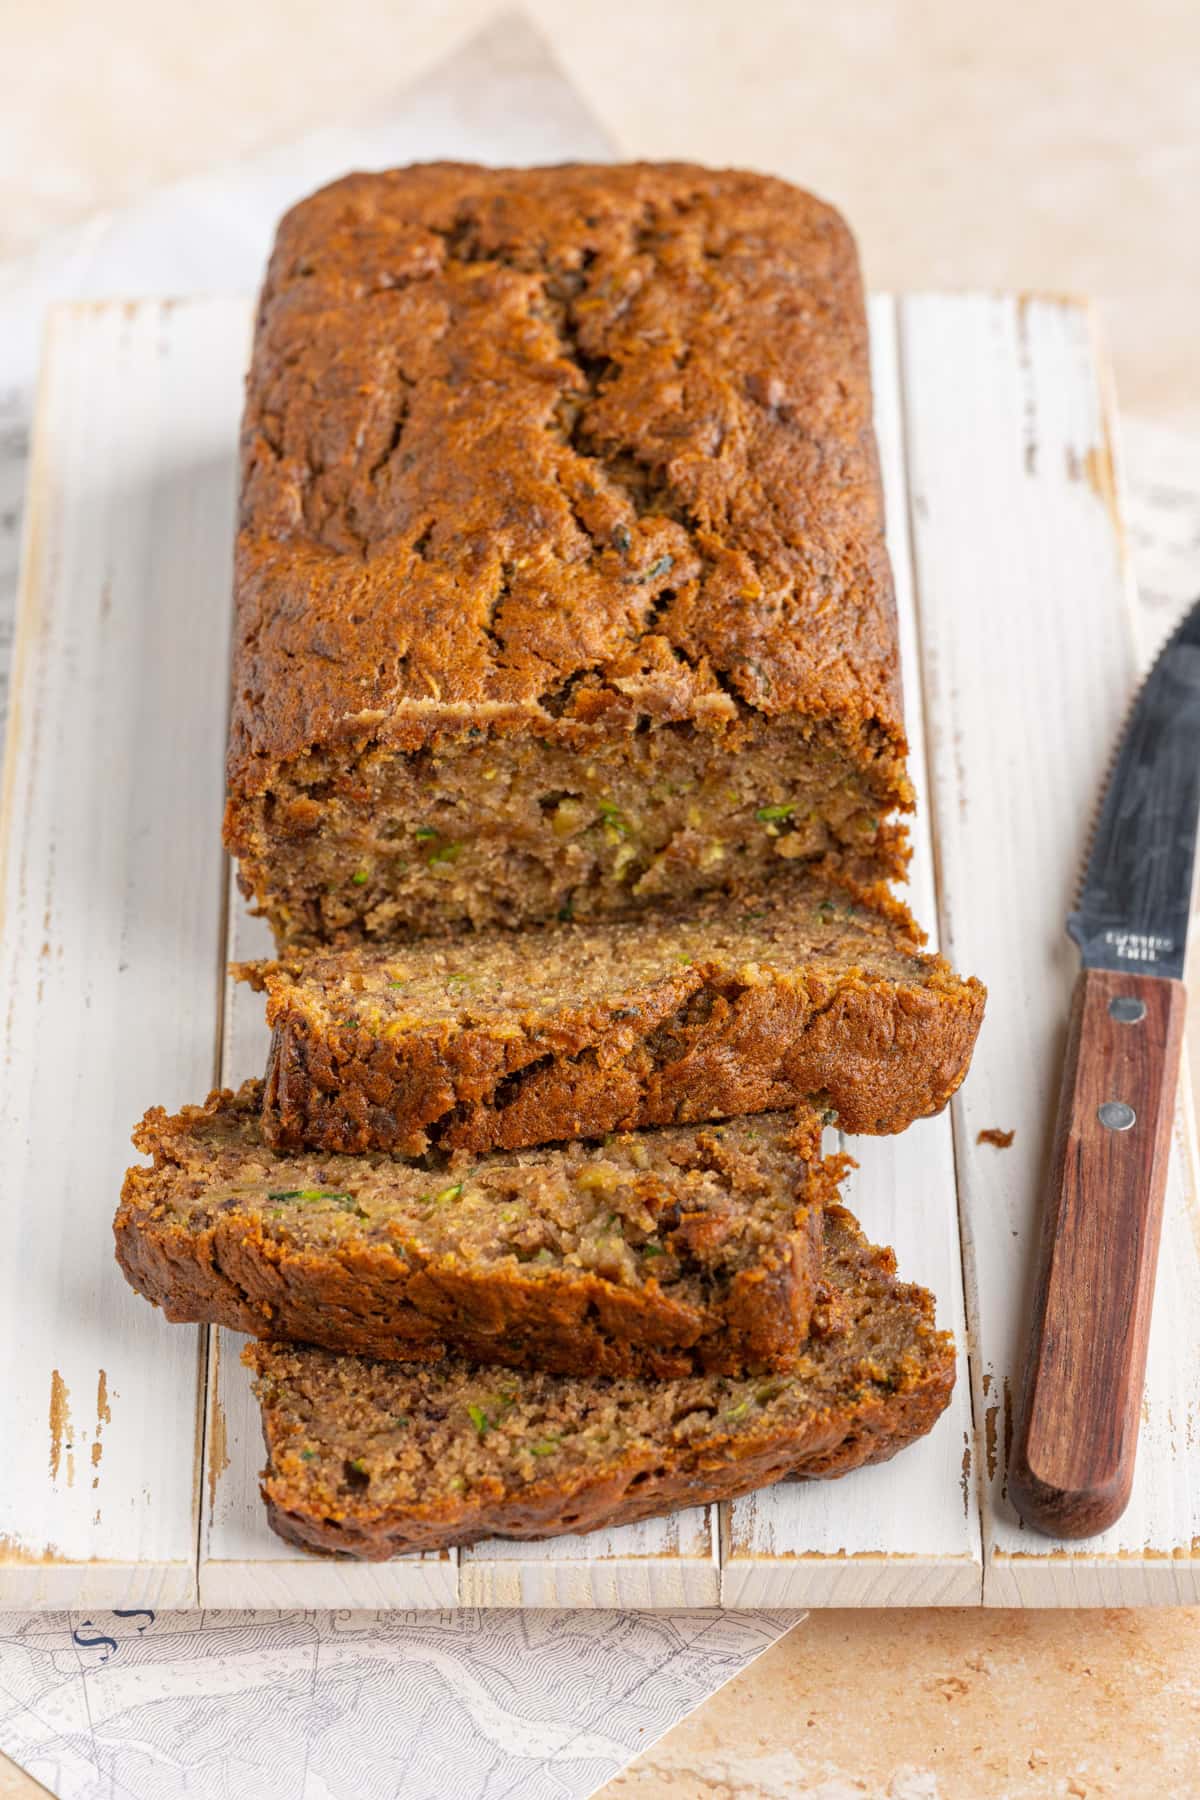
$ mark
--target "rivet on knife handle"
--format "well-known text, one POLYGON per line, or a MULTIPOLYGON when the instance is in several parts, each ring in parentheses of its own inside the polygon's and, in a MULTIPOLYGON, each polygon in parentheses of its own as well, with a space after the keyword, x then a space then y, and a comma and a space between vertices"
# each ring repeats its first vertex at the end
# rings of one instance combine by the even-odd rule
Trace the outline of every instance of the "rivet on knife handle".
POLYGON ((1075 986, 1050 1174, 1023 1399, 1008 1477, 1009 1494, 1026 1524, 1056 1538, 1085 1538, 1107 1529, 1126 1509, 1134 1473, 1147 1347, 1186 1004, 1182 981, 1156 976, 1084 968, 1075 986))

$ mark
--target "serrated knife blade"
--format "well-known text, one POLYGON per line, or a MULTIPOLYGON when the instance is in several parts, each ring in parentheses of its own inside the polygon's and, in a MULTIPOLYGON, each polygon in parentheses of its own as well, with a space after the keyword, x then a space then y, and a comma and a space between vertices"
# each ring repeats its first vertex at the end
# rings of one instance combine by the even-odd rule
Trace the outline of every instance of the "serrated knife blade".
POLYGON ((1182 978, 1193 887, 1200 802, 1200 600, 1189 611, 1161 650, 1130 710, 1100 806, 1076 910, 1069 916, 1067 930, 1080 948, 1084 967, 1113 970, 1135 968, 1167 977, 1182 978))
POLYGON ((1132 1491, 1151 1314, 1186 1008, 1183 972, 1200 815, 1200 600, 1167 640, 1130 711, 1104 791, 1076 908, 1067 922, 1084 964, 1074 988, 1043 1218, 1043 1230, 1021 1406, 1008 1475, 1008 1493, 1026 1525, 1056 1538, 1092 1537, 1119 1519, 1132 1491))

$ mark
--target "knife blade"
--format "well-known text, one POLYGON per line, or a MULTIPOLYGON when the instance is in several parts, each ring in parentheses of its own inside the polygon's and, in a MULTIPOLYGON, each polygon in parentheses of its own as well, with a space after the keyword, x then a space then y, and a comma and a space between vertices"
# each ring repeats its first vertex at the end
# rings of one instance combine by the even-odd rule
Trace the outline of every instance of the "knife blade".
POLYGON ((1125 1509, 1132 1489, 1158 1249, 1186 1008, 1183 972, 1200 822, 1200 605, 1197 600, 1165 644, 1131 707, 1106 784, 1068 933, 1080 947, 1082 967, 1074 989, 1049 1175, 1023 1389, 1009 1477, 1009 1495, 1026 1525, 1054 1537, 1090 1537, 1110 1527, 1125 1509))

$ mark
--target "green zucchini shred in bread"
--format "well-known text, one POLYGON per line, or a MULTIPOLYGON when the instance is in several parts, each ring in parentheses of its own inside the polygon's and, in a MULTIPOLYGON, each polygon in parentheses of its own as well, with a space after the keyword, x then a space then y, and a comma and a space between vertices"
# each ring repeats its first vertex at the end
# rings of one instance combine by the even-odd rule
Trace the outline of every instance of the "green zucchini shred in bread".
POLYGON ((482 1369, 455 1357, 434 1365, 400 1365, 308 1349, 253 1345, 245 1355, 256 1374, 268 1459, 261 1487, 274 1530, 300 1546, 371 1559, 474 1542, 485 1537, 539 1538, 624 1523, 680 1507, 729 1498, 788 1476, 831 1477, 890 1456, 928 1431, 947 1404, 956 1377, 953 1339, 936 1329, 931 1296, 896 1280, 892 1252, 870 1247, 847 1211, 834 1205, 824 1215, 823 1335, 811 1338, 792 1371, 742 1379, 709 1375, 657 1382, 482 1369))
POLYGON ((672 1128, 590 1143, 473 1158, 461 1152, 417 1162, 376 1155, 275 1154, 263 1139, 259 1117, 263 1084, 252 1081, 171 1117, 156 1107, 134 1132, 134 1143, 154 1161, 128 1170, 115 1226, 118 1259, 131 1284, 175 1320, 215 1323, 257 1335, 400 1359, 434 1359, 449 1347, 482 1362, 584 1373, 676 1375, 694 1370, 786 1367, 809 1330, 821 1266, 821 1208, 835 1196, 846 1158, 821 1156, 819 1120, 771 1116, 713 1127, 672 1128))
POLYGON ((945 1105, 967 1071, 986 997, 980 982, 957 977, 942 958, 920 952, 920 930, 903 907, 879 893, 830 887, 792 869, 740 903, 707 894, 684 909, 622 922, 553 924, 535 933, 496 932, 370 951, 320 952, 284 963, 241 965, 237 972, 266 990, 273 1035, 264 1124, 272 1142, 354 1152, 377 1148, 419 1154, 431 1144, 481 1151, 792 1107, 816 1101, 849 1132, 894 1132, 945 1105))
POLYGON ((895 610, 872 416, 866 311, 853 236, 832 207, 776 178, 672 163, 505 170, 435 164, 348 177, 300 202, 281 222, 261 297, 243 427, 226 835, 243 887, 284 945, 387 940, 423 933, 622 914, 716 889, 738 895, 790 861, 828 860, 863 880, 902 873, 912 792, 906 771, 895 610))

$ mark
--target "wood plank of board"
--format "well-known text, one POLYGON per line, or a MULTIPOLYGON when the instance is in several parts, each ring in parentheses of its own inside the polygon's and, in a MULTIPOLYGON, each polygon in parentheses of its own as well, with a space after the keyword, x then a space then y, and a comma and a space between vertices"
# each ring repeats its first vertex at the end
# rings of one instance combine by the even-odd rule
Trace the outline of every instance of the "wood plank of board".
MULTIPOLYGON (((846 1140, 858 1164, 843 1197, 872 1240, 895 1246, 901 1276, 929 1286, 937 1297, 939 1322, 954 1331, 959 1351, 959 1377, 950 1407, 928 1437, 885 1466, 860 1471, 832 1483, 781 1483, 724 1509, 722 1601, 727 1606, 977 1605, 981 1592, 981 1552, 951 1116, 947 1111, 895 1138, 846 1140)), ((937 907, 917 629, 911 569, 895 303, 877 295, 870 306, 875 420, 887 505, 888 541, 896 588, 912 777, 918 798, 907 900, 937 947, 937 907)), ((938 378, 952 384, 958 371, 948 362, 938 378)))
POLYGON ((691 1508, 631 1525, 533 1542, 490 1540, 460 1552, 460 1603, 481 1606, 660 1609, 710 1607, 719 1603, 720 1585, 716 1531, 717 1508, 691 1508))
MULTIPOLYGON (((398 1557, 381 1564, 320 1557, 290 1546, 270 1531, 259 1493, 257 1476, 264 1457, 260 1417, 248 1374, 239 1359, 243 1338, 222 1328, 211 1331, 206 1418, 206 1477, 199 1566, 200 1601, 203 1606, 240 1608, 319 1607, 378 1609, 444 1608, 457 1603, 457 1551, 398 1557)), ((230 981, 226 989, 221 1053, 222 1085, 234 1086, 265 1069, 269 1039, 261 998, 244 985, 230 981)), ((231 872, 228 886, 229 960, 249 960, 274 953, 265 923, 248 915, 231 872)))
POLYGON ((1135 1490, 1123 1520, 1090 1543, 1057 1543, 1022 1528, 1006 1495, 1006 1462, 1025 1349, 1031 1279, 1076 954, 1063 934, 1092 811, 1136 676, 1131 599, 1107 390, 1092 321, 1081 304, 1040 298, 921 297, 901 305, 901 338, 914 547, 947 953, 990 983, 988 1017, 970 1079, 954 1103, 970 1311, 977 1350, 975 1403, 984 1434, 985 1604, 1008 1606, 1131 1605, 1200 1601, 1200 1365, 1194 1337, 1200 1310, 1200 1249, 1190 1108, 1181 1112, 1168 1191, 1135 1490), (1015 1131, 1007 1150, 977 1141, 981 1130, 1015 1131))
POLYGON ((29 491, 19 634, 0 828, 0 991, 5 995, 0 1154, 7 1203, 0 1214, 0 1438, 10 1450, 0 1492, 0 1608, 183 1607, 194 1603, 201 1332, 173 1327, 126 1286, 114 1261, 110 1222, 130 1152, 129 1130, 151 1102, 181 1103, 206 1091, 214 1073, 223 932, 220 763, 212 748, 226 704, 229 605, 226 560, 234 502, 229 422, 237 414, 246 335, 245 305, 94 304, 56 311, 48 333, 29 491))

